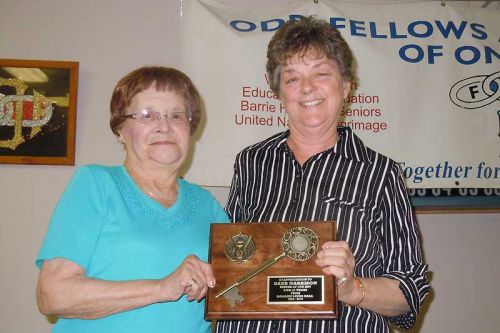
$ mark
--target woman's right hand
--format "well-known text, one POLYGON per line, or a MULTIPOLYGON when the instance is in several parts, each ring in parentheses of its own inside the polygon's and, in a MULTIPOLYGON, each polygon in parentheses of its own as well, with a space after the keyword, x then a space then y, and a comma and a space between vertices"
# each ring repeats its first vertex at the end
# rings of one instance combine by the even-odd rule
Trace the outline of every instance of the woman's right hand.
POLYGON ((160 281, 162 292, 166 297, 168 301, 176 301, 186 293, 188 301, 198 300, 199 301, 205 296, 209 288, 215 287, 215 278, 210 264, 203 261, 194 255, 189 255, 175 271, 160 281))
POLYGON ((158 280, 151 279, 122 281, 109 281, 88 277, 84 269, 76 263, 64 258, 56 258, 43 261, 37 288, 37 298, 40 310, 43 314, 68 318, 94 319, 160 302, 171 301, 177 301, 182 295, 186 294, 189 301, 203 299, 209 287, 215 286, 215 279, 210 265, 200 260, 195 255, 189 255, 175 271, 165 278, 158 280))

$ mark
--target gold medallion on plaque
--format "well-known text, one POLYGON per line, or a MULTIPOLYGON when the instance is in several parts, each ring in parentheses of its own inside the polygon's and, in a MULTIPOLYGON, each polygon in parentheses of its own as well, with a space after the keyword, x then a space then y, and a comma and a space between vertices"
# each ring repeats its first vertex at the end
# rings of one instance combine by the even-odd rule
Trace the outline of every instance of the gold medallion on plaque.
POLYGON ((250 236, 244 234, 240 233, 229 237, 226 243, 225 249, 225 253, 228 259, 232 261, 239 262, 245 262, 251 259, 255 252, 255 245, 252 240, 252 236, 250 236))

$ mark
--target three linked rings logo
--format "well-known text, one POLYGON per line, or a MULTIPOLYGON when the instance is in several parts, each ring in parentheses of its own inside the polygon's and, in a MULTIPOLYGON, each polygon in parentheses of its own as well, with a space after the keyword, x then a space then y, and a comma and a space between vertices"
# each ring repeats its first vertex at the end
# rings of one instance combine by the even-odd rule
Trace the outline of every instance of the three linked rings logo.
POLYGON ((500 102, 500 71, 487 75, 483 75, 475 76, 458 81, 451 88, 449 94, 450 100, 457 106, 467 109, 477 109, 488 105, 496 101, 500 102))

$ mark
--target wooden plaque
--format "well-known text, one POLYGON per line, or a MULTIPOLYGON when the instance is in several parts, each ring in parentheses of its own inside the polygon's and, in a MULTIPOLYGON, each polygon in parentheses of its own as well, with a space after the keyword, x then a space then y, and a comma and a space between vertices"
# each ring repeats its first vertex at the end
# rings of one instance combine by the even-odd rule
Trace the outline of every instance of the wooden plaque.
POLYGON ((312 230, 317 237, 319 250, 324 242, 334 240, 336 231, 335 222, 286 222, 211 224, 209 259, 217 282, 216 287, 209 290, 206 297, 205 319, 329 319, 338 317, 337 294, 334 276, 324 274, 315 262, 316 254, 306 261, 295 260, 285 255, 281 259, 237 287, 238 292, 230 299, 223 296, 215 297, 246 274, 269 260, 283 253, 281 244, 283 236, 292 229, 302 227, 312 230), (243 245, 249 249, 255 247, 251 257, 246 261, 236 261, 228 256, 226 246, 234 247, 236 239, 243 239, 243 245), (236 294, 239 301, 233 301, 236 294))

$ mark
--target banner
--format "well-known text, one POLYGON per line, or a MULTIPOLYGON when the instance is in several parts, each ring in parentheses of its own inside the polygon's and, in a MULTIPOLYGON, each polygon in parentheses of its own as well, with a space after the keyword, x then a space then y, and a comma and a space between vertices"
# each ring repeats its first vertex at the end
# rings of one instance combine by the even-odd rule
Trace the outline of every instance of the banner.
POLYGON ((235 155, 243 148, 287 129, 287 111, 270 89, 265 69, 267 44, 275 31, 286 21, 309 15, 324 19, 339 30, 350 46, 355 58, 357 77, 342 113, 340 125, 350 126, 366 145, 400 163, 409 188, 500 188, 500 57, 499 52, 500 12, 458 4, 442 5, 438 2, 372 5, 325 1, 300 1, 284 6, 251 10, 231 7, 212 0, 184 0, 182 23, 182 53, 183 69, 193 80, 204 98, 207 112, 186 178, 205 186, 230 186, 235 155))

